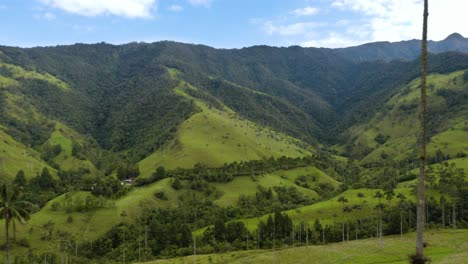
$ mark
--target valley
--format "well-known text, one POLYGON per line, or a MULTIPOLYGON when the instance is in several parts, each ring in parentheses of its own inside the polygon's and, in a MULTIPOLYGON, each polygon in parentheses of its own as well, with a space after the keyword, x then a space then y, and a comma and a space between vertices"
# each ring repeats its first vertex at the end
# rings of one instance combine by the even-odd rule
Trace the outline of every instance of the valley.
MULTIPOLYGON (((385 49, 388 56, 378 57, 373 50, 356 47, 346 49, 284 48, 261 46, 239 49, 216 49, 205 46, 165 41, 153 43, 107 44, 80 44, 51 47, 23 48, 0 46, 0 182, 24 186, 22 198, 34 204, 26 210, 30 218, 23 224, 15 218, 11 253, 15 263, 47 262, 58 263, 65 258, 72 263, 110 263, 150 261, 154 263, 252 263, 269 263, 274 259, 279 263, 406 263, 414 238, 416 219, 415 188, 418 163, 419 62, 412 52, 402 53, 402 44, 411 49, 415 42, 386 43, 375 50, 385 49)), ((427 203, 428 255, 438 263, 456 263, 465 256, 468 201, 467 175, 468 163, 468 57, 460 47, 468 40, 455 35, 431 45, 436 54, 431 54, 428 80, 429 114, 427 203)), ((2 241, 0 249, 1 262, 6 254, 2 241)), ((5 228, 0 228, 0 237, 5 237, 5 228)))

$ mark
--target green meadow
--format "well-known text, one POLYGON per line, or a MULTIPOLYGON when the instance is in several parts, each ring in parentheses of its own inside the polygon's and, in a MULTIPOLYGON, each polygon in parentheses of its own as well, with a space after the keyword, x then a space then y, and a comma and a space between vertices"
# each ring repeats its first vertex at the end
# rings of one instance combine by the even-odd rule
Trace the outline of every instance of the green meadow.
MULTIPOLYGON (((322 264, 331 263, 358 263, 363 264, 392 263, 403 264, 408 263, 408 255, 414 253, 415 237, 415 233, 409 233, 400 238, 400 236, 389 236, 383 238, 383 247, 380 248, 378 238, 323 245, 318 245, 287 248, 278 248, 274 250, 252 250, 215 254, 190 256, 179 258, 153 261, 147 263, 156 264, 186 264, 190 263, 207 264, 211 263, 220 264, 244 264, 253 263, 258 264, 283 263, 281 264, 312 263, 322 264)), ((425 233, 425 240, 428 244, 425 253, 432 261, 432 263, 449 264, 458 264, 465 263, 468 256, 468 243, 466 239, 468 236, 468 230, 464 229, 460 230, 432 230, 425 233)))

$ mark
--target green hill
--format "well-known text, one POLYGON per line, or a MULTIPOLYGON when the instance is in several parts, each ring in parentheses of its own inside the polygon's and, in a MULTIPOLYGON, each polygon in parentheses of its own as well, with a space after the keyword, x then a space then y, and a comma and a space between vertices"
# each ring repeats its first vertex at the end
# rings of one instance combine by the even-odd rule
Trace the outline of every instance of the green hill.
MULTIPOLYGON (((149 206, 153 208, 173 208, 179 206, 179 197, 188 197, 199 193, 188 189, 174 190, 171 186, 171 179, 167 178, 147 186, 134 188, 123 197, 115 200, 108 199, 101 197, 97 198, 88 192, 73 192, 62 195, 48 202, 44 208, 32 215, 30 220, 24 225, 17 225, 17 235, 19 240, 24 238, 38 250, 43 251, 47 250, 52 244, 42 239, 44 235, 44 225, 52 221, 55 227, 54 232, 67 232, 80 241, 89 241, 96 240, 114 226, 125 220, 120 215, 124 210, 127 214, 127 221, 133 222, 136 217, 140 215, 141 205, 149 206), (154 195, 162 191, 167 199, 160 199, 154 195)), ((320 197, 314 190, 301 187, 296 185, 293 179, 301 175, 316 175, 315 183, 328 182, 337 188, 339 183, 331 177, 314 167, 305 167, 289 170, 280 170, 253 179, 247 176, 237 177, 228 183, 213 183, 212 185, 219 194, 213 197, 207 197, 217 205, 225 208, 237 205, 237 201, 241 195, 254 196, 259 186, 267 188, 280 187, 294 187, 304 196, 311 199, 319 199, 320 197)), ((14 252, 22 252, 27 249, 20 247, 16 247, 14 252)), ((4 236, 4 229, 0 229, 0 236, 4 236)))
POLYGON ((179 167, 184 168, 190 168, 198 162, 213 167, 219 167, 226 163, 253 160, 267 159, 271 157, 277 158, 281 156, 294 157, 301 157, 310 155, 312 148, 296 139, 263 126, 254 123, 241 117, 231 109, 217 101, 217 107, 213 107, 205 102, 190 95, 190 91, 201 91, 187 83, 183 81, 173 90, 178 94, 194 101, 199 111, 188 119, 178 126, 174 139, 166 143, 157 151, 140 162, 140 171, 143 176, 149 176, 157 167, 162 166, 171 169, 179 167))
MULTIPOLYGON (((404 160, 413 158, 416 147, 416 140, 419 127, 418 114, 418 97, 420 80, 416 79, 407 85, 400 88, 397 92, 368 123, 351 127, 347 136, 352 140, 349 144, 354 146, 354 153, 364 155, 362 160, 363 164, 386 160, 404 160)), ((448 74, 433 74, 428 77, 430 122, 429 127, 431 137, 428 146, 428 154, 434 158, 439 150, 445 155, 455 156, 459 153, 468 153, 468 124, 466 120, 468 113, 468 105, 466 99, 466 91, 468 87, 468 83, 464 78, 464 71, 459 71, 448 74)))
POLYGON ((13 179, 13 178, 19 170, 24 170, 26 177, 30 178, 35 176, 41 172, 44 167, 48 168, 52 171, 56 170, 52 168, 41 159, 40 154, 36 151, 16 141, 10 136, 3 131, 4 127, 0 127, 0 162, 1 160, 0 169, 0 174, 8 179, 13 179))

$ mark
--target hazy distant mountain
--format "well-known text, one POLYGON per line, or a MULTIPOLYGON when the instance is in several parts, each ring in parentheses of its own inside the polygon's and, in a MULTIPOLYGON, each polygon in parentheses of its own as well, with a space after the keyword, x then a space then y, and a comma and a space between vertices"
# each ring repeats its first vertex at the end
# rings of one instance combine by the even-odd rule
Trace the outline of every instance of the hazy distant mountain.
MULTIPOLYGON (((334 51, 346 58, 356 62, 380 60, 386 61, 397 60, 410 60, 414 59, 420 55, 421 45, 421 41, 414 39, 414 40, 395 42, 380 42, 370 43, 354 47, 335 49, 334 51)), ((468 39, 457 33, 453 33, 443 40, 441 41, 428 41, 428 51, 432 53, 440 53, 450 51, 454 51, 468 53, 468 39)))

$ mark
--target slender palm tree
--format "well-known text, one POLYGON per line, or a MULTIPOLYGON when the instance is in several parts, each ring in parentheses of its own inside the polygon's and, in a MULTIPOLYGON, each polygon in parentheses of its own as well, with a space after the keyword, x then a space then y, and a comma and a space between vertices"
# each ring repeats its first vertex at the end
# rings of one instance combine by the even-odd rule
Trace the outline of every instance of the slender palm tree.
POLYGON ((379 239, 379 243, 381 248, 383 246, 382 239, 382 210, 384 206, 384 205, 381 200, 384 198, 384 194, 380 191, 377 191, 374 196, 374 198, 378 198, 379 202, 377 206, 378 210, 378 215, 377 232, 377 236, 379 239))
POLYGON ((416 253, 415 258, 423 262, 425 259, 423 251, 423 238, 425 217, 424 213, 425 209, 425 170, 427 153, 426 152, 426 141, 427 131, 426 127, 427 111, 427 86, 426 82, 427 72, 427 37, 428 5, 428 0, 424 0, 423 23, 423 29, 421 49, 422 49, 421 60, 421 96, 420 100, 421 106, 421 122, 420 145, 420 172, 418 180, 417 207, 417 224, 416 247, 416 253))
POLYGON ((20 200, 22 192, 22 187, 15 186, 11 186, 6 183, 0 186, 0 218, 5 218, 6 242, 7 264, 10 264, 10 236, 9 232, 10 226, 10 222, 14 219, 16 219, 23 223, 28 219, 29 215, 27 208, 30 204, 29 202, 20 200))
POLYGON ((345 227, 344 218, 345 208, 345 204, 349 202, 344 196, 340 196, 338 199, 338 203, 339 201, 342 205, 342 213, 343 211, 342 220, 342 240, 344 243, 345 239, 345 227))
POLYGON ((397 196, 398 200, 399 198, 399 202, 398 206, 400 210, 400 239, 402 239, 403 235, 403 214, 406 209, 406 197, 403 193, 399 193, 397 196))

